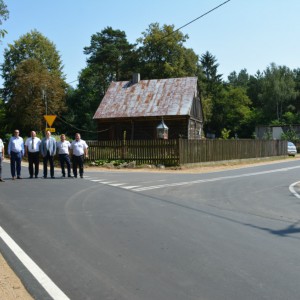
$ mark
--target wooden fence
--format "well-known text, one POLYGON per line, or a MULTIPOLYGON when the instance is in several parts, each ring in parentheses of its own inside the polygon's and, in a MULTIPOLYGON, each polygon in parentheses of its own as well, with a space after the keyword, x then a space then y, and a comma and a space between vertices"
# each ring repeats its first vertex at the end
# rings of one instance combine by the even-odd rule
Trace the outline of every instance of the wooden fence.
POLYGON ((274 140, 270 141, 266 140, 194 140, 176 139, 174 140, 150 140, 118 141, 87 141, 89 148, 89 161, 104 160, 114 161, 112 160, 136 161, 137 164, 162 164, 167 166, 217 161, 228 160, 268 157, 275 156, 287 155, 287 141, 274 140))
POLYGON ((129 141, 87 141, 89 148, 89 159, 93 161, 98 160, 123 160, 128 162, 131 161, 136 161, 137 164, 150 164, 179 165, 179 151, 178 140, 139 140, 129 141))
POLYGON ((179 144, 180 164, 206 162, 230 160, 241 159, 254 158, 269 157, 274 156, 287 155, 287 142, 285 141, 274 140, 270 141, 264 140, 252 140, 202 140, 201 141, 195 140, 179 140, 179 144))

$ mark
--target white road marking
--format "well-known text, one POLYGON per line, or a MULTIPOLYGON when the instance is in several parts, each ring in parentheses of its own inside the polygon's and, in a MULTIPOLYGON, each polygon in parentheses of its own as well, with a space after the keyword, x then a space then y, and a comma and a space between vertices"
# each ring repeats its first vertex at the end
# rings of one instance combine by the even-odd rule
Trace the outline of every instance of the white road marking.
MULTIPOLYGON (((300 166, 296 166, 292 167, 288 167, 277 169, 265 171, 258 172, 248 173, 237 175, 217 177, 215 178, 198 180, 181 182, 173 183, 169 183, 150 186, 121 186, 127 184, 125 183, 120 183, 106 182, 105 179, 95 179, 92 177, 88 179, 93 182, 98 182, 102 184, 106 184, 111 186, 120 187, 124 189, 129 189, 136 192, 151 190, 155 189, 159 189, 168 187, 172 187, 185 185, 202 183, 219 181, 229 179, 233 179, 237 178, 254 176, 273 173, 280 172, 287 172, 287 171, 300 168, 300 166)), ((300 198, 300 194, 299 196, 294 190, 293 185, 290 187, 290 191, 297 197, 300 198)), ((141 182, 144 183, 146 182, 141 182)))
POLYGON ((19 259, 27 269, 44 288, 54 300, 65 300, 69 299, 54 283, 43 271, 16 243, 5 231, 0 225, 0 237, 5 243, 19 259))
POLYGON ((124 186, 121 188, 126 189, 132 189, 140 187, 141 186, 124 186))
POLYGON ((300 168, 300 166, 296 166, 294 167, 284 168, 266 171, 257 172, 241 174, 239 175, 226 176, 213 178, 210 179, 198 180, 183 182, 174 183, 151 186, 146 187, 134 188, 133 191, 144 191, 148 190, 157 189, 168 187, 180 186, 184 185, 202 183, 208 182, 212 182, 229 179, 233 179, 237 178, 254 176, 272 173, 281 172, 285 172, 294 169, 300 168))
POLYGON ((105 180, 103 179, 96 179, 94 180, 95 179, 89 181, 96 182, 101 182, 105 180))
POLYGON ((140 182, 143 184, 145 184, 155 182, 162 182, 167 180, 163 179, 161 180, 155 180, 140 182))
POLYGON ((296 182, 292 184, 289 186, 289 189, 294 196, 300 199, 300 195, 295 191, 294 186, 300 183, 300 182, 296 182))

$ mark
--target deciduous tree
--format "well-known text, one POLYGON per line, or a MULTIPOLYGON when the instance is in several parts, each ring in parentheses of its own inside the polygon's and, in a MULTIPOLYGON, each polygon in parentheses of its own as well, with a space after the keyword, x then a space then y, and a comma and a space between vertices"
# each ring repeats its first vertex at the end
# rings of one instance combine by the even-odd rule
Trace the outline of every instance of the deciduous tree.
POLYGON ((45 107, 43 97, 45 95, 49 113, 54 114, 64 109, 65 105, 65 91, 66 85, 62 71, 62 64, 58 53, 53 43, 51 42, 40 33, 35 30, 22 36, 4 51, 4 62, 1 66, 2 76, 4 80, 4 87, 2 91, 2 96, 6 104, 7 110, 7 123, 13 128, 17 126, 23 130, 30 130, 28 125, 35 126, 37 131, 41 129, 41 121, 45 112, 45 107))
POLYGON ((189 76, 197 76, 199 70, 198 61, 198 57, 192 49, 185 48, 183 44, 188 40, 188 35, 184 35, 182 32, 174 30, 174 25, 163 25, 161 28, 158 23, 153 23, 142 33, 142 37, 137 40, 139 44, 138 52, 140 61, 140 71, 142 75, 142 78, 152 79, 169 78, 189 76))
POLYGON ((16 41, 8 46, 4 51, 4 62, 1 66, 1 71, 4 82, 3 95, 5 102, 9 102, 12 95, 12 89, 14 85, 15 81, 15 71, 20 63, 30 58, 38 60, 48 71, 50 73, 63 79, 64 79, 62 72, 62 63, 58 52, 54 44, 36 30, 34 30, 22 36, 16 41))
POLYGON ((218 101, 214 103, 213 116, 211 126, 218 135, 220 134, 223 128, 225 128, 231 132, 233 136, 236 134, 240 137, 245 137, 249 136, 252 132, 252 130, 249 131, 249 125, 252 120, 251 119, 252 116, 250 107, 251 105, 251 101, 248 97, 244 88, 238 87, 226 86, 221 91, 218 96, 218 101))
MULTIPOLYGON (((0 26, 2 26, 3 22, 3 21, 7 20, 9 16, 9 12, 6 5, 3 0, 0 0, 0 26)), ((7 32, 5 29, 1 29, 0 27, 0 42, 2 37, 3 38, 7 32)))
POLYGON ((41 64, 37 59, 27 59, 18 65, 14 73, 14 85, 12 89, 12 94, 13 96, 7 104, 8 118, 13 129, 14 128, 22 128, 22 130, 28 132, 31 130, 42 131, 45 127, 45 121, 42 115, 49 114, 55 114, 58 112, 62 113, 65 109, 64 97, 65 99, 65 83, 61 78, 49 72, 46 67, 41 64))
POLYGON ((73 133, 78 131, 78 129, 75 129, 73 125, 80 128, 81 131, 85 131, 85 138, 90 139, 97 139, 97 133, 96 135, 97 128, 96 123, 93 119, 94 114, 101 100, 104 96, 105 92, 105 88, 107 84, 105 79, 101 77, 101 73, 97 67, 97 65, 88 66, 81 71, 79 77, 79 84, 75 90, 70 90, 68 94, 67 101, 68 110, 65 116, 65 118, 68 122, 65 127, 65 132, 69 133, 69 132, 73 133))
POLYGON ((287 110, 290 101, 296 98, 295 84, 294 75, 290 69, 285 66, 277 66, 273 62, 264 72, 264 78, 262 86, 261 100, 263 105, 263 109, 265 114, 269 119, 269 121, 277 119, 277 121, 281 121, 283 115, 287 110))

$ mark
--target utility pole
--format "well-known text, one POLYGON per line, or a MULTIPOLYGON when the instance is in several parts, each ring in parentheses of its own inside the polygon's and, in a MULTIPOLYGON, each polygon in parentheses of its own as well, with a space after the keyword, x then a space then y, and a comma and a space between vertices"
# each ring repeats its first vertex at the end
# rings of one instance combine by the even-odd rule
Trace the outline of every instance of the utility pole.
MULTIPOLYGON (((46 93, 44 89, 42 89, 42 97, 44 101, 45 105, 45 108, 46 114, 44 115, 48 115, 47 110, 47 100, 46 93)), ((47 121, 45 124, 45 128, 47 128, 47 121)))

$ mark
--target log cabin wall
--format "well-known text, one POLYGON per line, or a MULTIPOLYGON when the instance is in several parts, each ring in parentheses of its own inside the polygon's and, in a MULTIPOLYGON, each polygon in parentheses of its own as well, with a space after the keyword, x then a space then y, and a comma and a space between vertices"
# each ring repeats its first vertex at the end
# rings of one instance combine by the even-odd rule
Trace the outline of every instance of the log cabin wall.
MULTIPOLYGON (((119 120, 103 122, 104 121, 98 122, 98 140, 123 140, 124 138, 127 140, 148 140, 157 138, 157 133, 156 128, 161 121, 161 119, 149 120, 131 120, 119 120), (126 133, 124 136, 124 131, 126 133)), ((172 119, 164 119, 165 124, 169 127, 168 139, 175 139, 180 137, 187 139, 199 139, 199 133, 201 124, 195 120, 191 120, 187 117, 179 117, 172 119)))

